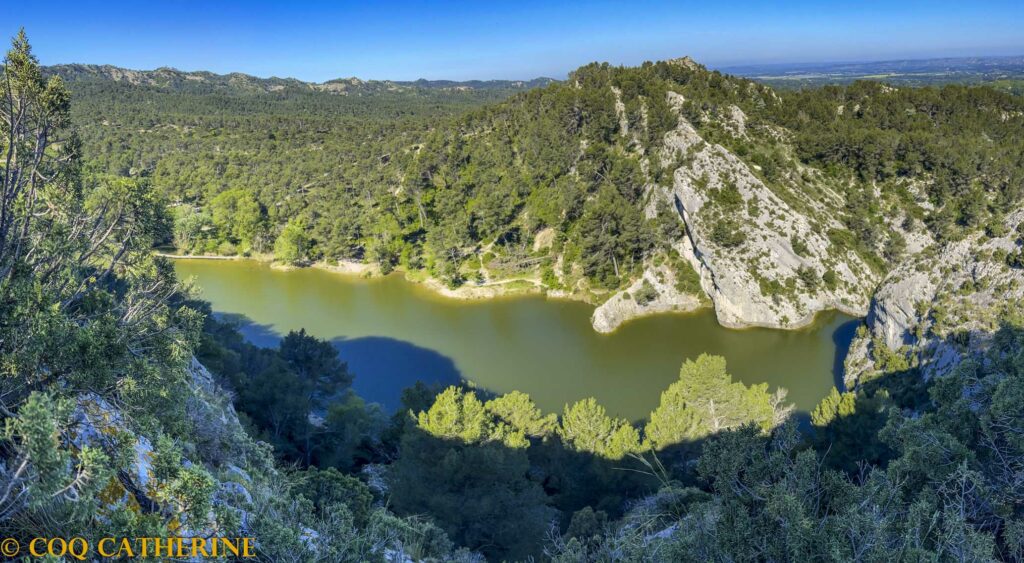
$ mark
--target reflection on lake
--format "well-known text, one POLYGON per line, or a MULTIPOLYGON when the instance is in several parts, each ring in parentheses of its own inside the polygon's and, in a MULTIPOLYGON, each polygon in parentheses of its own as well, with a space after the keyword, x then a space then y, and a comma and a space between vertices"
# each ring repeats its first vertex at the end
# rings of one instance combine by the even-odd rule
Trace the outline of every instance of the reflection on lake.
POLYGON ((397 407, 401 389, 419 380, 452 383, 464 378, 497 394, 517 389, 530 394, 544 411, 560 412, 564 404, 592 395, 612 413, 635 420, 646 416, 657 405, 662 391, 677 378, 681 362, 705 352, 725 356, 733 376, 749 384, 763 382, 789 389, 789 398, 800 410, 809 411, 832 387, 857 323, 853 318, 837 313, 822 314, 808 329, 794 331, 762 329, 730 330, 719 326, 711 309, 688 315, 662 315, 631 321, 609 336, 596 333, 590 325, 591 306, 576 302, 550 300, 537 296, 469 302, 446 299, 397 275, 365 280, 314 269, 279 271, 254 261, 175 260, 176 269, 183 279, 195 276, 203 298, 211 302, 215 312, 240 319, 243 334, 257 345, 274 346, 282 334, 305 327, 312 335, 332 340, 356 377, 354 389, 368 400, 383 403, 389 410, 397 407))

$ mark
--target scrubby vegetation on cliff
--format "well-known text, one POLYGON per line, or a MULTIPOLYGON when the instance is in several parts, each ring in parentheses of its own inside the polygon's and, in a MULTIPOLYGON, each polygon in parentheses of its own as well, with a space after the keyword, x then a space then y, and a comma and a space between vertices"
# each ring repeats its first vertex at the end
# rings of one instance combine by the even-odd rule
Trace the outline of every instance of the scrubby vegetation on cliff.
MULTIPOLYGON (((253 536, 261 560, 522 560, 532 557, 561 561, 770 560, 1019 560, 1024 557, 1024 442, 1024 323, 1019 302, 991 298, 1017 287, 1010 224, 1019 225, 1021 100, 978 87, 902 92, 873 84, 778 95, 766 87, 707 71, 686 60, 621 69, 589 64, 564 82, 453 119, 359 122, 352 131, 376 141, 325 153, 320 139, 347 139, 335 121, 324 134, 295 114, 239 116, 227 110, 129 129, 86 119, 84 148, 71 121, 71 96, 59 76, 45 79, 21 33, 4 60, 0 101, 0 367, 0 528, 5 536, 253 536), (633 303, 654 304, 672 286, 691 291, 751 249, 749 280, 778 309, 807 306, 793 294, 859 295, 850 280, 878 280, 885 261, 915 255, 904 268, 959 284, 908 313, 926 319, 912 342, 956 351, 939 371, 912 350, 894 350, 884 342, 893 311, 876 312, 859 338, 874 355, 874 367, 846 391, 826 397, 802 432, 779 391, 732 382, 722 359, 704 355, 686 362, 647 421, 618 420, 591 398, 545 415, 521 392, 497 396, 464 387, 407 389, 401 410, 390 417, 349 390, 353 376, 329 344, 297 331, 274 349, 253 347, 184 291, 152 247, 173 238, 195 250, 238 251, 277 247, 291 259, 361 258, 392 266, 428 267, 455 284, 476 256, 489 272, 541 271, 546 281, 609 291, 637 281, 633 303), (967 275, 938 258, 982 237, 991 245, 967 275), (293 153, 260 168, 259 154, 239 149, 260 135, 268 152, 280 142, 293 153), (792 261, 793 282, 780 278, 767 248, 822 262, 792 261), (762 219, 759 232, 729 219, 739 214, 762 219), (271 173, 278 165, 296 167, 287 183, 271 173), (730 250, 718 263, 700 249, 730 250)), ((168 92, 151 85, 125 94, 160 100, 168 92)), ((86 116, 108 111, 85 92, 86 116)), ((149 118, 110 113, 111 123, 149 118)), ((282 98, 296 108, 319 97, 282 98)), ((718 306, 738 304, 708 290, 718 306)))
POLYGON ((665 260, 681 266, 661 298, 614 309, 602 322, 608 327, 645 312, 694 308, 710 298, 725 325, 803 326, 815 312, 834 307, 862 315, 887 266, 932 244, 958 240, 974 232, 999 233, 1020 193, 1024 107, 1020 98, 985 86, 893 87, 873 82, 778 93, 758 83, 709 71, 687 58, 627 68, 592 63, 574 71, 566 81, 528 90, 375 89, 358 82, 338 89, 300 83, 262 84, 257 79, 157 71, 146 74, 110 68, 56 67, 49 72, 71 79, 75 114, 92 170, 147 179, 173 210, 173 228, 163 242, 196 253, 271 255, 290 263, 357 261, 373 263, 385 274, 396 268, 426 270, 451 286, 523 277, 549 289, 600 303, 654 275, 665 260))

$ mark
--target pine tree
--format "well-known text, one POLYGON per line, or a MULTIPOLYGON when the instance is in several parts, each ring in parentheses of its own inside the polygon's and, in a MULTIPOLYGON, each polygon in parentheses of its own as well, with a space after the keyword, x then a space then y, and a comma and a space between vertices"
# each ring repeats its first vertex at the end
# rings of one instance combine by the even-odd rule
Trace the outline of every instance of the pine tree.
POLYGON ((559 435, 566 444, 577 451, 590 453, 610 459, 621 459, 628 454, 639 452, 641 448, 639 434, 635 428, 626 420, 609 417, 604 408, 592 397, 577 402, 571 406, 566 405, 559 430, 559 435))
POLYGON ((727 371, 725 358, 703 354, 695 360, 687 360, 681 368, 679 380, 662 393, 658 408, 651 413, 650 420, 645 429, 645 436, 654 448, 659 449, 697 439, 751 422, 766 432, 783 419, 787 411, 782 405, 784 393, 769 394, 766 383, 748 387, 739 382, 733 382, 731 376, 727 371))
POLYGON ((479 443, 489 439, 491 428, 489 417, 483 405, 473 392, 465 392, 455 386, 450 386, 437 396, 432 406, 427 411, 419 413, 418 418, 419 428, 436 437, 448 439, 457 439, 467 443, 479 443))
POLYGON ((286 224, 275 242, 274 253, 276 259, 289 264, 301 263, 309 259, 311 240, 307 232, 307 226, 305 221, 301 219, 293 219, 286 224))

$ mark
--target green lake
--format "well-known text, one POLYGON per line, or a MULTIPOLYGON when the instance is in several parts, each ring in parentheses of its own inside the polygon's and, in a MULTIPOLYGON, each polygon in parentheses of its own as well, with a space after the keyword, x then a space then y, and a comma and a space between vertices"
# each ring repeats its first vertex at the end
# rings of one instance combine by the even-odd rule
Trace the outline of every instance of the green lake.
POLYGON ((705 352, 725 356, 733 376, 749 384, 763 382, 788 389, 790 400, 802 411, 809 411, 832 388, 858 321, 840 313, 821 313, 811 327, 796 331, 761 329, 734 330, 720 327, 711 309, 689 314, 668 314, 633 320, 607 336, 595 332, 588 321, 594 307, 583 303, 532 296, 479 301, 461 301, 444 298, 397 275, 368 280, 315 269, 280 271, 255 261, 183 259, 174 262, 181 279, 193 278, 217 314, 238 320, 243 334, 256 345, 271 346, 286 332, 303 328, 315 336, 332 340, 355 376, 354 389, 364 398, 396 409, 401 389, 419 380, 448 383, 466 379, 480 388, 499 393, 518 390, 528 393, 545 412, 560 412, 564 404, 592 395, 613 414, 636 420, 643 418, 657 405, 661 392, 676 380, 681 362, 705 352))

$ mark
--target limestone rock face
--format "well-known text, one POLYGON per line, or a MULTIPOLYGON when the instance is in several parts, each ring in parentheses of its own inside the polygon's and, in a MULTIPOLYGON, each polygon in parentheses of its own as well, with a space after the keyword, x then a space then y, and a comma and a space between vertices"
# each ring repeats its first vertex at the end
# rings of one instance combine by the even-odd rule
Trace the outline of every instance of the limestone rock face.
POLYGON ((611 332, 628 320, 647 315, 665 312, 686 312, 698 309, 702 304, 699 297, 677 291, 675 287, 675 275, 668 266, 663 266, 647 269, 641 278, 635 281, 626 289, 617 293, 594 311, 591 321, 595 330, 602 333, 611 332), (653 288, 656 295, 648 301, 644 301, 643 292, 646 283, 647 287, 653 288))
MULTIPOLYGON (((228 461, 240 462, 247 461, 247 451, 253 446, 240 423, 229 397, 217 386, 208 370, 193 357, 187 369, 189 380, 189 394, 184 398, 187 415, 194 425, 192 459, 183 459, 183 467, 199 464, 212 471, 218 483, 213 497, 214 503, 236 511, 244 529, 249 519, 248 507, 253 503, 253 480, 246 471, 228 461)), ((134 430, 118 407, 94 393, 84 393, 77 397, 74 413, 76 423, 75 446, 101 447, 114 435, 131 440, 134 452, 131 463, 110 486, 107 510, 133 506, 148 510, 153 509, 158 495, 153 477, 154 443, 151 438, 134 430)), ((209 536, 213 531, 197 528, 183 520, 179 534, 185 537, 196 535, 209 536)))
POLYGON ((937 288, 929 272, 907 271, 905 267, 897 267, 896 271, 890 274, 880 287, 873 298, 869 309, 867 322, 874 335, 892 349, 897 349, 904 345, 913 344, 914 340, 913 330, 918 322, 918 314, 915 310, 915 305, 921 301, 930 302, 934 296, 937 288))
MULTIPOLYGON (((877 281, 874 273, 853 251, 836 247, 827 236, 828 229, 841 227, 831 210, 842 204, 838 195, 826 193, 817 200, 785 178, 778 187, 770 188, 739 158, 720 145, 706 142, 684 118, 680 118, 678 127, 665 135, 662 162, 682 161, 674 173, 672 187, 660 189, 660 196, 677 210, 686 226, 687 242, 679 250, 700 274, 702 287, 713 302, 719 322, 728 327, 760 326, 778 328, 797 328, 810 323, 818 311, 838 309, 858 316, 867 313, 870 291, 877 281)), ((669 100, 678 110, 683 102, 682 97, 670 91, 669 100)))
MULTIPOLYGON (((73 416, 78 430, 74 440, 76 447, 90 446, 101 447, 110 435, 132 435, 134 441, 132 445, 134 454, 131 464, 125 472, 124 480, 135 492, 136 496, 151 496, 150 486, 152 470, 153 444, 146 436, 130 434, 128 425, 119 409, 95 393, 83 393, 77 398, 73 416)), ((115 505, 127 504, 130 493, 122 486, 122 496, 113 501, 115 505)), ((144 499, 133 499, 139 501, 144 499)))
POLYGON ((906 359, 909 364, 919 366, 926 377, 948 372, 965 354, 986 348, 1006 306, 1024 300, 1024 269, 1009 267, 1005 255, 1019 250, 1017 228, 1024 220, 1024 207, 1008 215, 1004 223, 1006 235, 988 238, 979 232, 959 241, 928 246, 894 267, 882 282, 872 300, 866 322, 868 330, 852 347, 846 363, 846 377, 848 386, 875 369, 875 362, 884 355, 882 349, 906 359))

